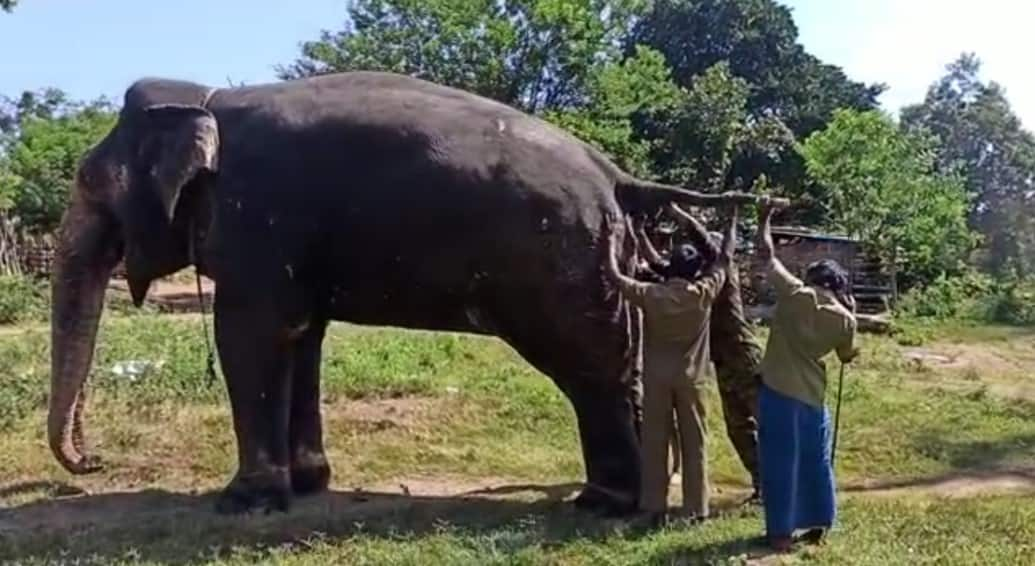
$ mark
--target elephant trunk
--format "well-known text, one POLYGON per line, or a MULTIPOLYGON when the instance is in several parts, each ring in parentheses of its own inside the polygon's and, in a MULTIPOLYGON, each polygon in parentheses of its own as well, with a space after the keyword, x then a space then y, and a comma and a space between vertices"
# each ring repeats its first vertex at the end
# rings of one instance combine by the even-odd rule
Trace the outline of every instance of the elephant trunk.
POLYGON ((82 420, 86 395, 85 382, 91 366, 98 325, 103 307, 105 290, 120 253, 113 222, 103 211, 80 198, 74 193, 73 202, 62 220, 51 288, 52 296, 51 331, 51 389, 48 418, 48 437, 50 448, 63 467, 73 474, 85 474, 100 470, 99 460, 86 454, 82 420))

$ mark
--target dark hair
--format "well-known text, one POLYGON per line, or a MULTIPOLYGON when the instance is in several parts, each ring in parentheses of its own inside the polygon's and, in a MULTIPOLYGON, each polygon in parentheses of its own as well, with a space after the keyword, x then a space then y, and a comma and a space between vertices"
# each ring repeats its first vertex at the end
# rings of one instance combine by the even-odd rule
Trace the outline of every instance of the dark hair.
POLYGON ((813 262, 806 268, 805 281, 809 285, 825 289, 832 292, 844 306, 848 307, 847 298, 851 293, 851 287, 848 273, 836 260, 824 259, 813 262))
POLYGON ((687 244, 682 244, 675 247, 672 252, 668 267, 663 275, 667 278, 677 277, 688 280, 692 280, 697 277, 702 265, 703 258, 694 246, 687 244))

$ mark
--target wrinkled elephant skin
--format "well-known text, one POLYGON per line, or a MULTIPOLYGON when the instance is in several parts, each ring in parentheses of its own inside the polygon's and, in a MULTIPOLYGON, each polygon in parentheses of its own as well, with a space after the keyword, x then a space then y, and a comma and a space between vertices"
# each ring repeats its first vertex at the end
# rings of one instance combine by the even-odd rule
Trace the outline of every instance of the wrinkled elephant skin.
MULTIPOLYGON (((216 342, 229 393, 239 456, 238 471, 219 502, 219 510, 236 513, 257 506, 286 509, 292 494, 323 490, 331 477, 323 447, 319 399, 320 346, 329 321, 499 335, 559 386, 575 407, 588 483, 579 503, 588 507, 628 509, 635 504, 639 478, 632 381, 640 324, 603 275, 603 218, 658 207, 672 200, 701 204, 707 197, 629 177, 591 147, 538 119, 472 94, 393 74, 357 72, 251 87, 217 89, 171 80, 143 80, 128 88, 118 124, 82 161, 61 232, 53 291, 52 382, 48 428, 50 446, 65 469, 82 474, 99 469, 100 460, 87 454, 81 417, 105 285, 116 262, 124 258, 134 301, 141 303, 152 280, 188 266, 193 244, 200 269, 215 281, 216 342)), ((616 225, 624 262, 628 268, 636 251, 621 222, 616 225)))

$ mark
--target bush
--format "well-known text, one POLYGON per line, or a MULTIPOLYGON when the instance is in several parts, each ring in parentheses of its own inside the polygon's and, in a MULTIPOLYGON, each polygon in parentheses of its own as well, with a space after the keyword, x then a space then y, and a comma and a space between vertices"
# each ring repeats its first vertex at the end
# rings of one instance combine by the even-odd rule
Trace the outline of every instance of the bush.
POLYGON ((975 273, 970 273, 956 278, 940 277, 925 287, 915 289, 903 297, 898 306, 899 313, 908 319, 931 319, 943 321, 951 320, 1003 324, 1022 326, 1035 325, 1035 279, 1017 279, 997 281, 987 276, 975 273))
POLYGON ((33 320, 45 320, 48 302, 46 286, 44 282, 24 276, 0 275, 0 324, 11 324, 33 320))
POLYGON ((980 302, 992 294, 996 284, 992 279, 978 273, 970 273, 960 277, 948 277, 942 276, 925 286, 914 289, 902 297, 898 306, 900 313, 908 317, 944 320, 955 320, 980 318, 980 302))
POLYGON ((1021 326, 1035 326, 1035 279, 1030 278, 1003 283, 997 286, 995 293, 987 296, 981 304, 985 320, 1000 323, 1021 326))

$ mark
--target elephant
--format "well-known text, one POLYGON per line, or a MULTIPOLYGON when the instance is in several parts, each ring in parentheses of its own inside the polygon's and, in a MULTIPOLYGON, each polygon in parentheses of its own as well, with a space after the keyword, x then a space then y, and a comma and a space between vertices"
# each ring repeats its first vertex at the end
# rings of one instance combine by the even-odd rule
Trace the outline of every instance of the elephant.
MULTIPOLYGON (((145 78, 127 88, 116 124, 79 162, 71 195, 60 225, 52 284, 51 385, 47 426, 49 447, 63 467, 76 475, 102 470, 102 460, 87 451, 83 423, 86 389, 107 284, 117 263, 123 263, 133 302, 140 307, 152 281, 192 265, 216 283, 213 309, 216 348, 230 399, 239 469, 217 499, 217 511, 236 514, 254 508, 287 509, 292 497, 326 490, 330 477, 319 413, 321 346, 329 321, 498 336, 555 383, 574 406, 587 481, 574 503, 586 508, 622 512, 636 505, 639 481, 634 365, 641 333, 639 320, 604 274, 603 227, 606 221, 677 202, 701 206, 754 201, 742 193, 703 194, 637 178, 623 171, 596 149, 560 129, 509 106, 464 91, 397 74, 361 71, 249 86, 214 88, 182 80, 145 78)), ((625 223, 614 228, 624 269, 632 270, 638 252, 625 223)))

